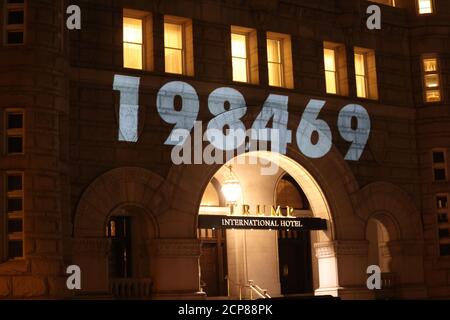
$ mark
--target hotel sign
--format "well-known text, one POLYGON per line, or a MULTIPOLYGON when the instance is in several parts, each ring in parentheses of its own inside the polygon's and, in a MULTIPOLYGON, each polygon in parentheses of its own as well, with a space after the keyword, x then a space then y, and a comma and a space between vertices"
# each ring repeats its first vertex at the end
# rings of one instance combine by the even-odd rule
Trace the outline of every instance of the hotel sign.
POLYGON ((240 216, 230 216, 208 215, 199 215, 198 227, 201 229, 246 229, 269 230, 289 230, 293 231, 316 230, 327 230, 327 221, 319 218, 297 218, 275 217, 262 217, 240 216))

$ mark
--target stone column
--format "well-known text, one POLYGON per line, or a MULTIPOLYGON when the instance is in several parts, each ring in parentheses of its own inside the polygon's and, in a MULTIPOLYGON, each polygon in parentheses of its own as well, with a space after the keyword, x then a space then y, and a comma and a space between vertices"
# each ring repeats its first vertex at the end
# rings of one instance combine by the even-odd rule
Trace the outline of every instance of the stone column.
POLYGON ((338 296, 344 299, 374 299, 374 292, 367 289, 366 282, 368 277, 366 273, 368 265, 368 242, 364 240, 360 241, 341 241, 323 242, 315 244, 316 256, 318 260, 319 278, 320 288, 316 290, 316 295, 327 295, 338 296))
POLYGON ((194 299, 205 299, 205 294, 200 291, 200 278, 199 259, 201 251, 201 242, 196 239, 160 239, 154 241, 154 245, 153 249, 155 258, 152 266, 154 279, 153 292, 155 299, 181 299, 185 300, 194 299))

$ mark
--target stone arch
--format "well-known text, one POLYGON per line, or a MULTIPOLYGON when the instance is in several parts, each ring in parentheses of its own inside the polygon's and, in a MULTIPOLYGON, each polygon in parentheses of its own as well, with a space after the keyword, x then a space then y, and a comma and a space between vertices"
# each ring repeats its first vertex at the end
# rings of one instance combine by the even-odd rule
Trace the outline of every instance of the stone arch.
MULTIPOLYGON (((364 259, 359 259, 361 254, 365 250, 364 233, 364 221, 354 211, 352 196, 358 192, 359 187, 350 168, 338 150, 334 148, 324 157, 320 159, 309 159, 294 148, 289 147, 286 155, 275 154, 270 152, 256 151, 258 156, 270 160, 273 155, 280 160, 280 167, 290 174, 304 191, 310 203, 314 216, 326 219, 329 226, 328 230, 314 232, 315 236, 314 252, 318 260, 318 271, 319 277, 315 292, 319 295, 339 295, 340 287, 340 282, 358 285, 362 286, 365 282, 363 278, 365 274, 364 259), (355 280, 351 278, 351 283, 345 279, 341 281, 341 273, 345 275, 345 270, 354 263, 355 254, 361 266, 361 275, 355 280)), ((171 167, 167 180, 172 189, 171 207, 160 225, 162 237, 182 237, 188 239, 196 239, 198 213, 203 193, 211 179, 223 165, 184 165, 171 167)), ((198 257, 194 257, 192 263, 198 264, 198 257)))
POLYGON ((409 299, 414 298, 423 298, 427 295, 424 283, 423 254, 424 250, 422 222, 420 212, 414 204, 410 196, 403 190, 399 187, 386 182, 377 182, 366 186, 359 191, 355 205, 356 211, 361 218, 368 224, 370 220, 374 219, 378 221, 386 228, 390 238, 389 241, 381 243, 379 248, 380 252, 380 261, 382 269, 391 273, 394 278, 395 288, 395 297, 409 299))
POLYGON ((158 219, 166 209, 168 191, 163 179, 159 176, 143 168, 131 167, 123 167, 114 169, 102 175, 89 185, 82 195, 75 213, 72 245, 73 251, 73 262, 81 267, 83 271, 83 280, 82 287, 84 292, 112 292, 109 270, 109 256, 111 248, 111 240, 106 235, 106 226, 112 216, 131 216, 135 219, 134 227, 133 248, 134 256, 138 256, 132 266, 135 277, 145 278, 145 286, 151 286, 154 274, 155 256, 153 251, 154 243, 159 236, 158 219))
POLYGON ((390 231, 394 234, 396 234, 397 240, 423 240, 422 229, 422 223, 419 210, 415 206, 411 197, 403 190, 399 187, 390 183, 384 182, 376 182, 366 186, 359 191, 357 199, 355 201, 355 210, 360 217, 366 222, 371 218, 383 219, 379 222, 385 222, 386 226, 390 226, 390 231))
MULTIPOLYGON (((279 155, 283 166, 288 167, 292 170, 301 167, 305 178, 316 182, 318 187, 323 191, 321 202, 326 203, 329 207, 316 209, 315 215, 329 220, 331 231, 327 240, 333 240, 343 237, 347 239, 362 239, 364 235, 364 222, 353 211, 352 201, 350 196, 358 191, 358 185, 349 167, 337 149, 333 148, 328 155, 320 159, 309 159, 293 148, 288 148, 287 156, 279 155)), ((169 184, 172 188, 172 196, 174 200, 170 201, 172 206, 170 210, 171 221, 179 221, 177 233, 188 238, 193 238, 196 233, 198 211, 203 193, 212 178, 222 165, 184 165, 180 166, 173 166, 167 178, 169 184)), ((257 152, 260 157, 270 158, 271 152, 262 152, 257 152)), ((175 225, 171 224, 171 231, 161 226, 163 235, 165 229, 170 233, 174 232, 175 225)), ((303 189, 304 185, 302 181, 297 181, 303 189)), ((312 203, 313 199, 307 199, 312 203)), ((299 180, 299 176, 295 179, 299 180)))
POLYGON ((114 169, 97 178, 84 192, 79 202, 74 219, 74 228, 73 232, 75 238, 98 237, 104 237, 104 228, 111 214, 122 207, 129 206, 139 207, 145 213, 146 217, 154 226, 158 231, 157 217, 165 211, 168 202, 167 197, 169 192, 166 187, 163 178, 143 168, 128 167, 114 169))

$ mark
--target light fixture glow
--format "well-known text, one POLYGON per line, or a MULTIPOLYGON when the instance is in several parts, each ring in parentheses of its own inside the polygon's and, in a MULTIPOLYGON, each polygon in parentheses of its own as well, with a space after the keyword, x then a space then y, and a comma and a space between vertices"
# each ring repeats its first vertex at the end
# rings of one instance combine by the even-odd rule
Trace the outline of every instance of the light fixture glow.
POLYGON ((234 175, 232 171, 232 167, 230 165, 229 168, 229 176, 224 183, 221 190, 228 204, 236 204, 239 199, 241 195, 242 190, 241 186, 239 182, 234 175))

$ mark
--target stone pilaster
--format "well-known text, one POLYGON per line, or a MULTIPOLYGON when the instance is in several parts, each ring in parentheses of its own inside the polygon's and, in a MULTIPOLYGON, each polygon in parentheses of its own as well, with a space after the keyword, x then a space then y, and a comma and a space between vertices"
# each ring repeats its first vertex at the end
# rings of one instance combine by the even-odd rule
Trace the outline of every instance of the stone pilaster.
POLYGON ((195 239, 159 239, 154 242, 153 249, 155 259, 153 276, 155 280, 153 289, 155 299, 200 299, 205 297, 204 293, 200 293, 200 280, 199 259, 201 252, 201 244, 199 240, 195 239))
POLYGON ((366 284, 367 276, 366 272, 367 268, 368 242, 364 240, 362 241, 342 241, 322 242, 314 245, 319 267, 319 278, 320 288, 316 290, 316 295, 329 295, 338 296, 344 299, 373 299, 374 294, 367 289, 366 284))
POLYGON ((81 273, 82 279, 81 284, 83 293, 87 293, 104 294, 109 292, 108 256, 111 248, 111 240, 106 238, 82 238, 73 240, 72 244, 73 256, 73 263, 81 268, 81 273))

